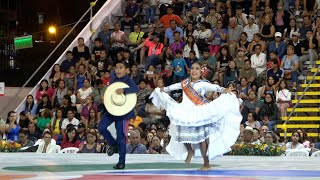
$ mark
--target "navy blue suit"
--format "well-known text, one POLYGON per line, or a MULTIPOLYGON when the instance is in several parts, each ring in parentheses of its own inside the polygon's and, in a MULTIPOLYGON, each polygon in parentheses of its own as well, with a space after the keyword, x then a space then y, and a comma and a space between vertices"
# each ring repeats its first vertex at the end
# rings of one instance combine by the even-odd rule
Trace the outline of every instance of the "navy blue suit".
MULTIPOLYGON (((119 163, 124 164, 125 164, 126 150, 126 121, 135 118, 135 114, 133 108, 130 112, 125 115, 121 116, 114 116, 112 115, 107 111, 104 113, 99 123, 98 128, 99 131, 104 137, 107 141, 110 146, 114 146, 117 142, 118 146, 119 154, 119 163), (116 132, 117 136, 117 140, 114 139, 109 131, 107 130, 108 126, 112 124, 114 121, 115 123, 116 132)), ((121 78, 117 78, 114 73, 111 73, 111 80, 110 84, 114 83, 115 82, 121 82, 125 83, 130 86, 129 87, 129 88, 124 89, 124 94, 128 94, 137 93, 138 91, 138 87, 129 76, 125 76, 121 78)))

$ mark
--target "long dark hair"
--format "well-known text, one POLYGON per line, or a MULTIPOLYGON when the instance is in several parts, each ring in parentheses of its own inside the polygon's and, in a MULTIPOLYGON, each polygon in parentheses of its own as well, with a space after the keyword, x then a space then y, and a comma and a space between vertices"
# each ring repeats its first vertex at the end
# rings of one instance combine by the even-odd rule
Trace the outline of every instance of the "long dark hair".
MULTIPOLYGON (((289 25, 287 28, 286 35, 288 38, 290 35, 291 29, 292 31, 290 24, 289 25)), ((289 24, 291 20, 294 20, 295 22, 294 31, 298 30, 297 29, 296 20, 295 18, 291 18, 289 21, 289 24)))
MULTIPOLYGON (((191 50, 194 50, 195 39, 194 38, 192 35, 190 35, 186 37, 188 38, 192 38, 193 42, 192 40, 191 46, 191 48, 190 46, 191 50)), ((190 44, 189 43, 187 38, 187 43, 186 45, 190 44)))
MULTIPOLYGON (((10 122, 9 118, 11 114, 15 114, 15 112, 14 111, 10 111, 9 113, 8 111, 6 122, 6 124, 9 124, 10 122)), ((17 121, 15 121, 14 124, 17 125, 17 121)))
POLYGON ((236 64, 234 60, 230 60, 227 67, 226 68, 226 75, 229 77, 231 74, 231 68, 229 66, 230 63, 233 62, 235 63, 235 71, 236 75, 235 73, 236 77, 238 77, 238 73, 236 64))
POLYGON ((191 33, 192 34, 194 31, 195 30, 192 22, 188 22, 188 23, 185 29, 186 36, 188 37, 188 34, 191 33), (192 29, 191 32, 188 30, 188 25, 191 24, 192 25, 192 29))
POLYGON ((49 77, 50 79, 54 77, 55 73, 55 66, 59 66, 60 67, 60 71, 61 71, 61 67, 60 64, 54 64, 53 69, 52 67, 51 75, 49 77))
POLYGON ((43 79, 40 84, 40 88, 38 89, 41 91, 43 91, 42 85, 41 85, 44 81, 45 82, 47 83, 47 87, 46 87, 45 91, 47 91, 49 87, 49 83, 48 80, 44 79, 43 79))
POLYGON ((70 139, 69 138, 68 133, 74 131, 75 131, 75 136, 71 142, 74 143, 78 140, 77 139, 78 134, 76 129, 74 128, 76 127, 69 127, 71 128, 67 128, 66 133, 66 140, 68 143, 70 139))
POLYGON ((284 82, 285 84, 285 88, 284 89, 289 89, 288 88, 288 86, 286 80, 282 80, 279 82, 278 91, 278 92, 282 90, 284 90, 282 89, 281 88, 281 83, 284 82))
POLYGON ((25 111, 31 112, 34 106, 34 98, 30 93, 26 98, 25 111), (30 106, 27 101, 27 99, 30 97, 32 97, 33 101, 30 106))
POLYGON ((228 46, 227 45, 223 45, 220 50, 220 55, 218 59, 218 61, 222 61, 223 63, 224 59, 223 61, 222 49, 225 49, 227 51, 226 56, 226 60, 229 61, 233 59, 230 53, 230 50, 228 46))
POLYGON ((271 93, 267 93, 265 96, 269 95, 271 97, 271 101, 270 102, 266 102, 265 100, 266 108, 266 112, 268 116, 271 115, 275 114, 274 113, 275 106, 274 108, 275 105, 276 107, 274 97, 271 93))

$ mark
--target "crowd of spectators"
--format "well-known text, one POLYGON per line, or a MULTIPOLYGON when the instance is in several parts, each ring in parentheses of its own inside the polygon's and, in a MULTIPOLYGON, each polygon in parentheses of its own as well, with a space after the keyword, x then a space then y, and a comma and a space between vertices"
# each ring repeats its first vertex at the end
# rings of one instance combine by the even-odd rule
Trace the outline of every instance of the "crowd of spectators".
MULTIPOLYGON (((19 112, 19 121, 14 111, 9 113, 6 121, 0 120, 0 135, 4 138, 22 143, 23 147, 38 145, 33 151, 44 153, 53 152, 52 145, 59 144, 61 148, 76 147, 83 153, 95 153, 105 151, 107 143, 99 133, 98 124, 103 114, 106 110, 103 103, 104 92, 109 84, 115 63, 126 60, 130 66, 129 75, 139 87, 137 104, 135 108, 136 118, 128 121, 128 136, 127 153, 144 153, 157 154, 166 153, 165 147, 170 141, 169 132, 170 122, 163 110, 154 106, 148 97, 156 87, 162 87, 177 83, 188 76, 190 65, 198 60, 203 64, 202 73, 204 79, 224 87, 232 85, 236 88, 243 117, 239 142, 254 143, 284 143, 276 130, 276 124, 280 123, 282 117, 287 116, 287 108, 291 106, 291 93, 297 90, 299 79, 304 79, 306 66, 314 66, 317 59, 320 42, 320 26, 319 1, 311 0, 252 0, 185 0, 127 0, 123 19, 113 24, 105 22, 94 43, 92 50, 85 45, 83 37, 78 39, 78 45, 66 53, 66 59, 60 64, 55 65, 49 78, 42 81, 35 97, 29 94, 26 98, 25 111, 19 112), (147 24, 146 31, 142 29, 141 24, 147 24)), ((286 146, 289 149, 313 147, 320 148, 320 143, 310 144, 303 129, 297 129, 286 146)), ((171 95, 177 101, 181 101, 182 91, 174 91, 171 95)), ((220 96, 218 92, 208 92, 206 98, 213 100, 220 96)))

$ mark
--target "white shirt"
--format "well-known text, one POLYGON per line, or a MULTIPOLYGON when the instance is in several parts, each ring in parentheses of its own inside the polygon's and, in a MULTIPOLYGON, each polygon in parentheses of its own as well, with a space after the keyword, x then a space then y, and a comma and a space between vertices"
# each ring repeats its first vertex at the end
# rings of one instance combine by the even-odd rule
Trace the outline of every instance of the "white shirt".
MULTIPOLYGON (((189 57, 189 52, 190 54, 191 49, 187 43, 184 47, 183 52, 183 57, 189 57)), ((199 58, 200 57, 199 52, 197 45, 198 44, 194 44, 193 47, 193 49, 195 52, 196 57, 199 58)))
POLYGON ((73 118, 70 122, 68 118, 67 118, 63 120, 61 127, 61 129, 66 129, 67 125, 72 124, 74 125, 77 130, 78 123, 79 125, 79 120, 75 118, 73 118))
POLYGON ((247 24, 244 28, 244 32, 246 32, 248 37, 247 38, 247 39, 250 43, 253 39, 253 37, 255 33, 259 33, 259 26, 255 24, 254 23, 251 27, 248 25, 247 24))
POLYGON ((284 90, 280 90, 276 92, 276 100, 278 103, 278 99, 281 98, 282 101, 290 101, 291 99, 291 92, 287 89, 282 89, 284 90))
POLYGON ((193 33, 193 37, 195 37, 197 39, 207 39, 211 36, 212 32, 212 31, 211 29, 207 29, 207 30, 203 32, 202 30, 195 30, 193 33))
POLYGON ((251 67, 256 69, 257 75, 258 75, 264 71, 267 67, 267 63, 266 54, 262 53, 260 53, 258 57, 256 54, 254 54, 252 55, 250 61, 251 59, 251 67))
POLYGON ((304 149, 304 145, 298 142, 296 146, 295 147, 295 148, 292 147, 292 142, 288 142, 286 145, 287 151, 289 149, 304 149))
POLYGON ((89 88, 88 89, 83 91, 81 87, 78 91, 80 94, 81 99, 85 99, 86 98, 93 92, 91 87, 89 88))
POLYGON ((240 26, 245 26, 247 23, 247 15, 244 13, 242 13, 241 17, 242 15, 242 18, 238 18, 237 16, 237 21, 240 26))

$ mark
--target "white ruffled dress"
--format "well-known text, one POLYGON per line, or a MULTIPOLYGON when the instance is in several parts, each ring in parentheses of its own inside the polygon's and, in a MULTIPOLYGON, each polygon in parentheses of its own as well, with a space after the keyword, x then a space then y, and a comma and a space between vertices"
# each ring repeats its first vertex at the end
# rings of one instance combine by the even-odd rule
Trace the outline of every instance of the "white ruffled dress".
MULTIPOLYGON (((207 152, 209 159, 213 159, 230 151, 232 146, 236 141, 240 132, 240 125, 242 118, 239 108, 239 102, 237 97, 233 94, 221 94, 220 97, 211 102, 204 105, 195 105, 184 92, 183 95, 183 99, 181 103, 177 102, 168 95, 167 92, 182 89, 181 83, 177 83, 164 88, 164 92, 162 92, 157 87, 150 97, 154 105, 158 107, 166 110, 166 114, 169 118, 171 122, 169 132, 171 139, 166 151, 177 159, 182 160, 186 159, 187 155, 187 151, 183 143, 188 143, 192 144, 195 151, 195 157, 202 157, 198 145, 200 142, 207 141, 209 145, 207 152)), ((209 91, 222 92, 224 88, 217 85, 212 84, 207 81, 200 80, 191 84, 192 88, 202 95, 209 91)))

